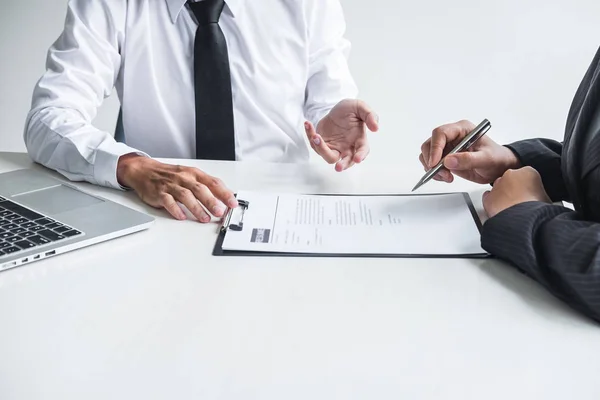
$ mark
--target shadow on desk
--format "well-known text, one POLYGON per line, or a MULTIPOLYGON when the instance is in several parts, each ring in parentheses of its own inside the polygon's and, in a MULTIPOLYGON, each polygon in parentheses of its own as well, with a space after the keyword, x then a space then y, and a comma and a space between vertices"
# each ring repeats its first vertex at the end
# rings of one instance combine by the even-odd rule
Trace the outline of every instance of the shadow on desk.
POLYGON ((37 164, 34 164, 32 160, 28 156, 23 153, 9 152, 0 152, 0 158, 3 164, 11 164, 11 166, 17 169, 30 168, 34 169, 39 168, 45 169, 43 167, 37 164))
POLYGON ((572 325, 578 325, 582 322, 593 326, 598 327, 598 324, 570 307, 567 304, 555 297, 542 286, 534 280, 507 263, 501 262, 497 260, 485 260, 478 264, 480 270, 516 295, 531 309, 537 314, 545 319, 558 321, 572 325))

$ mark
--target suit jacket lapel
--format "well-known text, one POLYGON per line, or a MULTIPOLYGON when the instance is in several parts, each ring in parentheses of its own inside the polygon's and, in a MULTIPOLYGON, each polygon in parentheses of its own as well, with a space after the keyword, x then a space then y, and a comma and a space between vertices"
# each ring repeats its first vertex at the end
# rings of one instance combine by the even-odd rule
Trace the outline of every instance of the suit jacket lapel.
POLYGON ((584 197, 580 183, 584 173, 584 162, 585 144, 589 142, 588 132, 591 122, 599 103, 599 93, 600 89, 598 86, 600 82, 598 78, 600 74, 600 49, 599 49, 582 82, 579 87, 574 99, 568 116, 563 147, 562 161, 563 177, 571 195, 575 208, 582 212, 584 208, 583 201, 584 197))

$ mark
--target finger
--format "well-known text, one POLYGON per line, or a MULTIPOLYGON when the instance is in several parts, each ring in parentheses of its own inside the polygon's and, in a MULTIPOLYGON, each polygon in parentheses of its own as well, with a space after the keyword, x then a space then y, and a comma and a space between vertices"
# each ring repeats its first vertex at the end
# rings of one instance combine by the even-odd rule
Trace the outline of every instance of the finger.
POLYGON ((491 191, 485 191, 483 195, 482 200, 483 206, 486 213, 489 217, 492 217, 492 195, 491 191))
POLYGON ((379 117, 372 109, 368 104, 361 100, 357 100, 357 107, 356 112, 359 117, 366 125, 368 129, 372 132, 377 132, 379 129, 379 117))
POLYGON ((369 155, 370 153, 370 149, 367 145, 367 148, 356 152, 354 156, 352 162, 358 164, 362 163, 369 155))
POLYGON ((483 193, 482 199, 484 207, 485 208, 487 201, 487 200, 492 192, 488 190, 483 193))
POLYGON ((454 176, 451 174, 447 176, 441 176, 438 174, 431 179, 435 179, 433 180, 446 183, 452 183, 454 180, 454 176))
POLYGON ((340 160, 340 154, 338 151, 330 149, 323 139, 320 135, 316 133, 315 129, 312 123, 306 121, 305 126, 307 136, 311 142, 311 146, 316 153, 321 156, 324 160, 330 164, 334 164, 340 160))
POLYGON ((435 129, 432 134, 429 157, 428 163, 430 167, 435 165, 440 162, 444 154, 444 150, 447 144, 455 140, 466 136, 473 128, 473 124, 467 121, 462 121, 452 124, 444 125, 435 129))
POLYGON ((174 189, 172 194, 175 199, 186 207, 199 222, 206 223, 210 222, 211 218, 203 207, 201 206, 199 201, 189 189, 183 187, 179 187, 174 189))
POLYGON ((352 160, 352 154, 350 153, 344 153, 342 156, 341 160, 337 163, 335 168, 337 172, 341 172, 346 170, 351 166, 352 160))
POLYGON ((365 135, 365 137, 358 140, 357 139, 356 146, 356 150, 353 158, 352 159, 353 163, 359 163, 363 162, 370 153, 370 147, 368 143, 368 141, 365 135))
POLYGON ((444 182, 451 183, 453 182, 454 178, 453 174, 449 171, 444 169, 441 169, 436 176, 439 176, 444 182))
POLYGON ((196 182, 188 187, 194 195, 207 210, 214 216, 218 218, 222 217, 226 213, 227 207, 223 203, 216 198, 208 188, 208 187, 200 183, 196 182))
POLYGON ((430 138, 424 142, 421 146, 421 153, 424 159, 424 165, 426 168, 430 168, 429 159, 430 161, 430 155, 431 143, 432 139, 430 138))
POLYGON ((185 214, 181 208, 176 202, 174 198, 169 194, 164 193, 161 197, 160 202, 163 208, 172 216, 176 219, 181 221, 187 219, 185 214))
MULTIPOLYGON (((449 171, 445 169, 441 169, 434 177, 433 179, 437 181, 441 181, 449 183, 453 182, 454 178, 453 174, 449 171)), ((424 155, 422 153, 419 157, 419 160, 423 166, 425 171, 429 171, 430 169, 425 161, 424 155)))
POLYGON ((452 183, 454 180, 454 175, 448 171, 446 170, 441 170, 432 178, 438 181, 449 183, 452 183))
POLYGON ((439 163, 443 155, 444 150, 449 140, 446 136, 446 132, 441 130, 437 130, 433 132, 433 133, 429 147, 427 156, 428 164, 430 168, 439 163))
POLYGON ((306 134, 309 141, 310 142, 312 143, 316 136, 317 135, 316 130, 314 126, 311 122, 307 121, 305 121, 304 125, 306 134))
POLYGON ((350 157, 350 161, 347 168, 345 169, 347 170, 355 166, 358 163, 354 162, 354 161, 352 157, 350 157))
POLYGON ((479 168, 485 168, 490 166, 492 162, 491 158, 487 153, 479 151, 474 152, 463 152, 446 156, 444 162, 444 166, 451 171, 464 171, 473 170, 479 168))
POLYGON ((426 172, 429 168, 425 160, 423 153, 422 152, 419 156, 419 160, 424 168, 426 172))
POLYGON ((230 208, 237 208, 239 204, 233 192, 225 185, 223 181, 218 178, 214 177, 203 172, 199 170, 195 170, 196 172, 196 181, 206 186, 211 193, 219 200, 225 205, 230 208))

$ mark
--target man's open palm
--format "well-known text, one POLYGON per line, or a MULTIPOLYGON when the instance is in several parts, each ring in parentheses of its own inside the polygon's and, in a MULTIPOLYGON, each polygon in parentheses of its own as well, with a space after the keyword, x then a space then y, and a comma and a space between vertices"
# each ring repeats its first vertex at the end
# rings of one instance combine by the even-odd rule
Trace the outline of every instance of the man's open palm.
POLYGON ((319 122, 317 129, 309 122, 305 123, 306 132, 312 148, 330 164, 336 164, 336 171, 342 171, 348 169, 356 163, 360 163, 369 155, 370 149, 367 134, 367 129, 375 133, 379 128, 378 117, 367 104, 359 100, 344 100, 339 103, 319 122))

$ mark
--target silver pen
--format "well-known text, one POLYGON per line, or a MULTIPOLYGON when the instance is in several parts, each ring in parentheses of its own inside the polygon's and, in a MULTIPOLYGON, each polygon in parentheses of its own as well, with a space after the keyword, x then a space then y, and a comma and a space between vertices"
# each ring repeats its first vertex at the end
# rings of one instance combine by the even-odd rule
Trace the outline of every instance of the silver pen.
POLYGON ((475 143, 488 132, 491 127, 491 123, 485 118, 475 129, 466 136, 463 139, 456 147, 445 156, 442 159, 437 165, 426 172, 426 173, 412 190, 412 193, 431 180, 444 166, 444 161, 447 156, 461 152, 466 151, 475 143))

